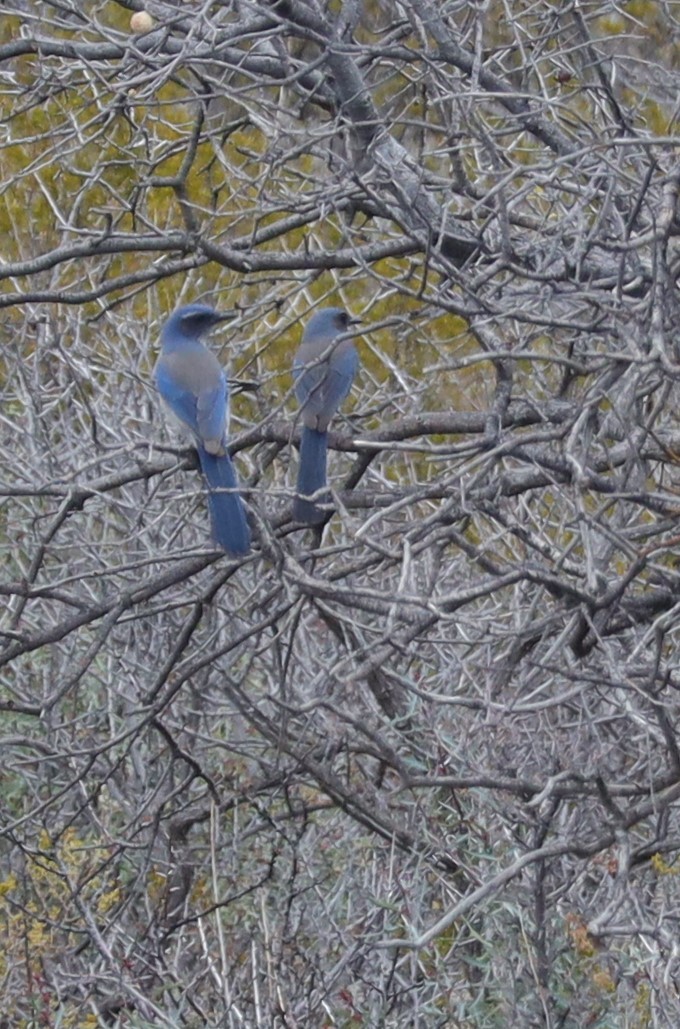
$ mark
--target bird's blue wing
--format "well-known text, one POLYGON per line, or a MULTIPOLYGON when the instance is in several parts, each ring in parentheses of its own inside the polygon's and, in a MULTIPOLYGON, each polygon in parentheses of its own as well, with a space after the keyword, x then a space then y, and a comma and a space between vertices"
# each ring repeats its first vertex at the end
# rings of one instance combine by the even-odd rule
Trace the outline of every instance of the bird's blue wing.
POLYGON ((337 361, 333 361, 322 386, 325 409, 334 412, 348 395, 351 389, 352 383, 357 370, 358 358, 356 351, 348 351, 337 361))
POLYGON ((171 372, 161 360, 156 367, 156 381, 159 392, 163 399, 177 417, 191 429, 193 433, 198 433, 197 399, 194 393, 178 384, 171 372))
POLYGON ((296 361, 294 365, 295 385, 296 395, 305 412, 316 415, 328 422, 339 406, 349 393, 358 367, 358 354, 352 346, 341 353, 333 354, 330 361, 308 366, 296 361))
POLYGON ((222 442, 226 434, 228 414, 228 398, 226 382, 222 376, 221 381, 215 388, 201 392, 197 399, 197 429, 200 439, 207 442, 214 441, 222 442))
POLYGON ((302 362, 296 359, 293 366, 293 372, 295 383, 295 390, 296 396, 301 405, 305 404, 312 394, 316 395, 320 393, 320 388, 326 373, 326 366, 320 364, 307 366, 302 362))
POLYGON ((226 379, 221 374, 214 388, 203 388, 197 393, 189 387, 179 383, 173 369, 161 359, 156 368, 156 382, 160 394, 176 416, 185 423, 198 439, 210 445, 209 450, 217 443, 221 444, 225 437, 228 406, 226 379))

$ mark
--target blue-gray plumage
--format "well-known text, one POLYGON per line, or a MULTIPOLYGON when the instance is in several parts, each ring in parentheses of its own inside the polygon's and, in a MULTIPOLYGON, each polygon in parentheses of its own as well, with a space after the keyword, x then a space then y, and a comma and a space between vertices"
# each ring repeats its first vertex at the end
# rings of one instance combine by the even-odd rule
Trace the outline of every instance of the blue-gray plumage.
POLYGON ((331 418, 350 391, 353 379, 358 367, 358 355, 352 340, 345 335, 351 323, 357 322, 341 308, 325 308, 315 313, 308 323, 294 361, 295 392, 301 406, 302 427, 297 492, 293 506, 293 513, 296 520, 312 525, 323 523, 329 512, 319 505, 328 505, 330 497, 326 490, 327 432, 331 418))
POLYGON ((244 555, 250 548, 250 533, 244 508, 239 494, 236 474, 226 447, 228 420, 228 389, 225 375, 216 357, 201 341, 201 337, 218 323, 232 317, 231 313, 219 313, 206 305, 192 304, 176 310, 164 325, 161 335, 161 351, 155 369, 155 378, 159 392, 172 411, 192 431, 208 490, 208 499, 213 537, 216 543, 232 555, 244 555))

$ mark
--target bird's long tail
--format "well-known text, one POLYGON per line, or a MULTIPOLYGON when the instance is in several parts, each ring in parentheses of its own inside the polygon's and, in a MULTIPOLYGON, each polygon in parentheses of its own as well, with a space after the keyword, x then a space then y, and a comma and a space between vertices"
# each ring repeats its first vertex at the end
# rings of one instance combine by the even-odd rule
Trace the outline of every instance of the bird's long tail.
POLYGON ((208 487, 208 500, 213 540, 231 555, 238 556, 246 554, 250 548, 251 536, 244 507, 238 491, 238 483, 235 471, 229 455, 212 455, 199 446, 198 451, 202 470, 208 487))
POLYGON ((330 496, 325 492, 317 495, 314 501, 306 499, 324 489, 326 484, 327 448, 327 433, 319 431, 303 426, 301 437, 297 486, 297 493, 293 505, 293 515, 296 520, 312 525, 321 524, 329 513, 320 508, 319 504, 329 504, 330 496))

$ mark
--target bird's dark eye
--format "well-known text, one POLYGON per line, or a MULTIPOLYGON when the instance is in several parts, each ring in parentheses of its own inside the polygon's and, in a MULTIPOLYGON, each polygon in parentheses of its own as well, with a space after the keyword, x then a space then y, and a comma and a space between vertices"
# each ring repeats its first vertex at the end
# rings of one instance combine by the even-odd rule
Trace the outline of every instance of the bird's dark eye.
POLYGON ((339 328, 347 328, 349 324, 349 315, 345 312, 340 312, 337 316, 337 320, 339 328))
POLYGON ((194 331, 200 328, 206 321, 204 314, 194 312, 186 314, 182 317, 182 323, 185 328, 191 331, 194 331))

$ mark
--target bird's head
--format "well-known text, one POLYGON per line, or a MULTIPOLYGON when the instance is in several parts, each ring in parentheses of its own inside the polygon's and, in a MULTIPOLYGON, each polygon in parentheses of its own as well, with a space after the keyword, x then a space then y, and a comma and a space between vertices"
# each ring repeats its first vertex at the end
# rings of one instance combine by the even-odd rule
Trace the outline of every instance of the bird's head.
POLYGON ((310 319, 306 326, 303 337, 303 341, 307 342, 311 340, 322 339, 331 340, 337 336, 348 331, 351 325, 359 323, 360 319, 349 315, 343 308, 330 307, 318 310, 310 319))
POLYGON ((190 304, 177 309, 170 317, 163 328, 163 337, 182 336, 188 339, 198 339, 216 325, 224 321, 231 320, 237 316, 237 312, 231 311, 219 312, 209 306, 201 304, 190 304))

